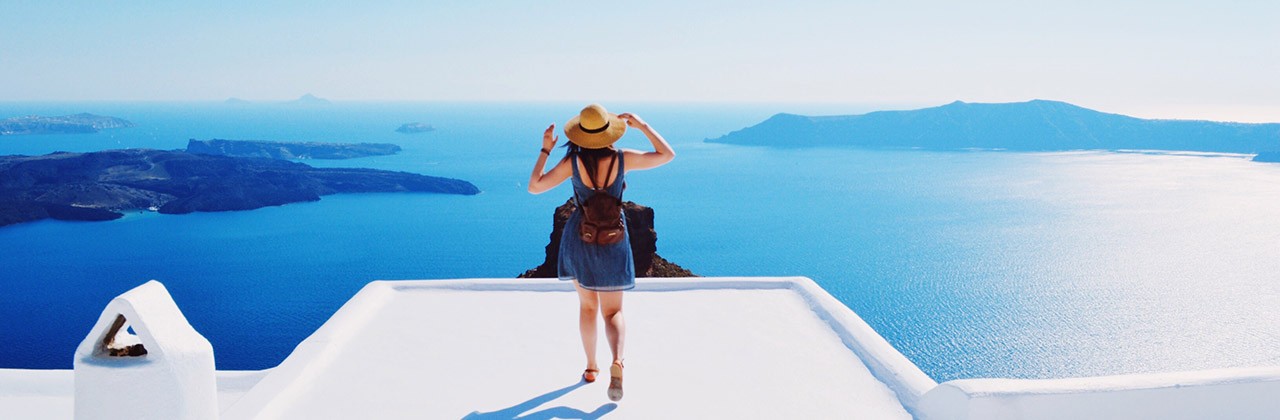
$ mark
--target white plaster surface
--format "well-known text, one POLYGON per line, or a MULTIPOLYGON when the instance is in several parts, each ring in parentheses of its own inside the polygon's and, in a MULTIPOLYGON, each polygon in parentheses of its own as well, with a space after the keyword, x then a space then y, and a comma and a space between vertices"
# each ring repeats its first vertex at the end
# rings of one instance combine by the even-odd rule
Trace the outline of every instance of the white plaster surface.
MULTIPOLYGON (((73 419, 74 403, 74 374, 72 370, 52 370, 0 369, 0 419, 73 419)), ((224 410, 233 404, 271 370, 260 371, 217 371, 218 403, 220 410, 224 410)))
MULTIPOLYGON (((624 307, 628 322, 626 398, 615 405, 606 399, 607 369, 595 385, 577 382, 584 363, 576 328, 577 300, 570 283, 548 280, 487 279, 375 282, 367 286, 277 367, 268 371, 217 372, 217 405, 222 419, 331 418, 526 418, 910 418, 908 411, 925 420, 978 419, 1050 419, 1207 418, 1274 419, 1280 411, 1280 367, 1269 367, 1043 380, 967 379, 935 384, 852 312, 806 278, 701 278, 697 279, 641 279, 637 290, 626 292, 624 307)), ((60 419, 73 416, 73 371, 0 369, 0 418, 60 419)), ((598 355, 605 365, 610 354, 601 330, 598 355)))
POLYGON ((925 394, 918 410, 924 420, 1031 419, 1040 420, 1105 419, 1163 419, 1172 420, 1213 419, 1280 419, 1280 367, 1258 367, 1198 371, 1077 378, 1030 380, 1014 379, 967 379, 946 382, 925 394))
MULTIPOLYGON (((224 418, 505 418, 591 418, 602 415, 615 419, 698 418, 911 418, 891 390, 878 380, 797 292, 791 289, 734 288, 726 283, 709 290, 645 290, 644 284, 623 297, 627 325, 625 399, 615 404, 606 399, 607 370, 595 384, 580 384, 579 376, 585 364, 577 329, 577 295, 565 284, 554 280, 478 281, 457 284, 459 289, 439 288, 447 283, 425 282, 376 283, 369 286, 236 405, 224 413, 224 418)), ((605 369, 611 356, 601 329, 598 354, 605 369)))
MULTIPOLYGON (((152 280, 126 292, 110 301, 77 349, 74 356, 75 418, 83 420, 120 418, 124 416, 136 419, 216 419, 219 415, 213 349, 210 343, 193 329, 161 283, 152 280), (111 357, 101 353, 101 343, 118 317, 123 315, 138 336, 129 341, 141 341, 148 354, 136 357, 111 357)), ((120 335, 127 334, 121 328, 120 335)))
POLYGON ((72 370, 46 370, 0 369, 0 419, 71 419, 73 415, 73 401, 74 379, 72 370))

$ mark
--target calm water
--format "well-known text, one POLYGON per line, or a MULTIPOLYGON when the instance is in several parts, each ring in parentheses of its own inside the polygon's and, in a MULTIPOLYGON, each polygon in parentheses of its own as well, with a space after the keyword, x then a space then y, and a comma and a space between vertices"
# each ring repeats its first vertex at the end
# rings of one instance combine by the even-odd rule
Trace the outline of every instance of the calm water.
MULTIPOLYGON (((757 122, 774 112, 854 112, 863 110, 753 106, 618 104, 612 108, 637 112, 667 136, 681 156, 660 170, 632 173, 626 198, 656 208, 660 254, 702 275, 802 275, 814 278, 938 381, 969 377, 1057 377, 1280 364, 1280 165, 1252 163, 1246 157, 1088 152, 1046 153, 883 151, 830 149, 782 150, 706 144, 701 141, 757 122)), ((0 137, 0 155, 138 147, 177 149, 191 138, 393 142, 405 148, 399 155, 339 161, 308 161, 312 165, 374 167, 467 179, 485 191, 473 197, 420 194, 368 194, 329 196, 319 201, 249 211, 175 216, 141 213, 105 223, 46 221, 0 228, 0 319, 8 320, 0 367, 69 368, 74 349, 110 298, 152 277, 164 282, 192 324, 214 344, 219 369, 259 369, 274 366, 364 284, 373 279, 511 277, 540 263, 550 229, 551 209, 569 197, 568 186, 535 197, 524 190, 542 129, 575 113, 581 104, 343 104, 318 108, 208 104, 8 104, 0 104, 0 116, 90 112, 127 118, 139 126, 91 135, 0 137), (411 120, 435 124, 435 133, 405 136, 391 130, 411 120)), ((630 132, 623 147, 648 147, 642 135, 630 132)))

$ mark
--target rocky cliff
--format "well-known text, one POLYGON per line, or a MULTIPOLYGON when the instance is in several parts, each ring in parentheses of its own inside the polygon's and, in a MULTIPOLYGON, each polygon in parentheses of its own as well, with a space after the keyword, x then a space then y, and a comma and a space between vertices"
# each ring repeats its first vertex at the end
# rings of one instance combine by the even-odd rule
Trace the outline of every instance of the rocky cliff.
POLYGON ((228 140, 220 139, 202 140, 190 139, 186 151, 192 153, 240 157, 257 157, 281 159, 345 159, 370 156, 389 155, 399 152, 401 148, 395 144, 375 143, 340 143, 263 141, 253 140, 228 140))
MULTIPOLYGON (((654 228, 654 209, 628 201, 624 205, 624 212, 635 265, 636 277, 696 277, 692 272, 662 258, 656 252, 656 232, 654 228)), ((553 216, 553 229, 550 236, 550 242, 545 249, 545 258, 542 264, 521 274, 517 278, 552 278, 557 277, 558 252, 566 221, 576 207, 571 199, 556 209, 553 216)))
POLYGON ((479 194, 478 188, 466 181, 408 173, 356 168, 314 168, 304 164, 282 160, 258 158, 239 158, 172 151, 132 149, 84 153, 57 153, 41 156, 0 156, 0 226, 49 218, 68 220, 110 220, 121 216, 118 210, 155 209, 161 213, 176 214, 195 212, 245 210, 305 201, 317 201, 322 195, 362 192, 427 192, 470 195, 479 194))
POLYGON ((82 113, 78 114, 52 117, 34 116, 17 117, 0 120, 0 135, 49 134, 70 134, 93 133, 106 129, 134 127, 131 122, 119 118, 82 113))

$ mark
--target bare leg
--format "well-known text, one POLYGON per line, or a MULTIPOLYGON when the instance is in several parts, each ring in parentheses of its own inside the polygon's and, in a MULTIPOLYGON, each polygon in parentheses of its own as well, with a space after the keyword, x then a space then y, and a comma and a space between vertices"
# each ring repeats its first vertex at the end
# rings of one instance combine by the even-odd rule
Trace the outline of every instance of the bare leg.
POLYGON ((623 351, 625 340, 625 324, 622 312, 622 292, 617 290, 612 292, 599 292, 600 308, 605 321, 606 335, 613 354, 613 362, 610 368, 610 383, 607 394, 611 401, 619 401, 623 398, 622 380, 623 373, 622 369, 623 351))
POLYGON ((587 369, 598 369, 596 358, 597 333, 598 329, 597 325, 598 301, 599 300, 597 292, 585 289, 578 285, 575 280, 575 287, 577 290, 580 301, 579 324, 582 343, 587 360, 587 369))
POLYGON ((613 357, 613 361, 616 362, 623 360, 623 350, 625 339, 625 323, 622 311, 622 299, 623 292, 619 291, 613 291, 611 292, 598 292, 601 312, 605 321, 605 326, 606 334, 613 357))

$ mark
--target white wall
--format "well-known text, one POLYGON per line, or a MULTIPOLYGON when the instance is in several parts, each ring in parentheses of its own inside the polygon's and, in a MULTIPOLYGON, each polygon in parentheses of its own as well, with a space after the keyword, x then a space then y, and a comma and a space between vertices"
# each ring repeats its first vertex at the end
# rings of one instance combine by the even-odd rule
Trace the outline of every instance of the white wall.
POLYGON ((894 347, 853 311, 835 298, 809 278, 804 277, 784 278, 791 283, 790 287, 804 297, 816 314, 827 322, 842 340, 863 362, 876 378, 887 385, 896 395, 906 410, 919 418, 919 400, 929 390, 935 388, 938 384, 894 347))
POLYGON ((979 379, 957 380, 944 383, 926 393, 920 401, 917 415, 924 420, 1032 419, 1271 419, 1280 418, 1280 367, 1254 368, 1045 380, 979 379))
POLYGON ((779 278, 793 283, 792 287, 804 295, 819 316, 825 319, 876 376, 896 393, 906 409, 919 418, 927 420, 1050 419, 1076 420, 1141 419, 1280 419, 1280 367, 1268 367, 1045 380, 991 379, 966 379, 937 384, 893 347, 856 314, 808 278, 779 278))

